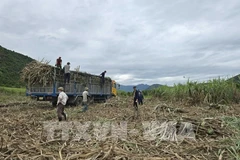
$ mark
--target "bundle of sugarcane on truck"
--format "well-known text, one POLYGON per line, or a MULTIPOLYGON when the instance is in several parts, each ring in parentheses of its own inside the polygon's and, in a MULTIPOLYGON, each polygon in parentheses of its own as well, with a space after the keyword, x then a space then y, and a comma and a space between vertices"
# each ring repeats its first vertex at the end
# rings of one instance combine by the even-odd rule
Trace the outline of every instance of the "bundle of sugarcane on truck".
POLYGON ((89 87, 89 95, 90 93, 89 101, 96 102, 105 102, 109 98, 117 95, 117 86, 115 81, 108 77, 104 77, 104 84, 100 76, 78 71, 70 71, 70 78, 69 83, 64 83, 64 73, 56 67, 54 67, 45 62, 45 63, 37 61, 32 61, 31 63, 27 64, 23 70, 22 69, 21 76, 22 80, 26 83, 26 96, 30 96, 38 101, 50 101, 54 107, 57 103, 58 91, 58 87, 63 87, 65 92, 69 98, 66 104, 75 105, 79 105, 82 100, 82 93, 85 87, 89 87))

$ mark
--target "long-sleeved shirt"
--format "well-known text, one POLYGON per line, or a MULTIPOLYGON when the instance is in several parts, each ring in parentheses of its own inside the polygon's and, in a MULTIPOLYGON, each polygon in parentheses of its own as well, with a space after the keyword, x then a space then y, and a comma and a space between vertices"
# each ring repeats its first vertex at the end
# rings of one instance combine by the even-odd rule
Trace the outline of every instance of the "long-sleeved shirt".
POLYGON ((62 60, 58 58, 56 61, 57 66, 58 65, 61 65, 62 64, 62 60))
POLYGON ((66 93, 62 92, 61 91, 58 97, 58 101, 57 104, 62 103, 60 104, 66 105, 68 99, 68 95, 67 97, 66 93))
POLYGON ((85 91, 82 93, 83 97, 83 102, 87 102, 88 91, 85 91))
POLYGON ((70 65, 65 65, 64 68, 64 73, 70 73, 70 65))
POLYGON ((105 77, 105 73, 107 72, 103 72, 100 74, 103 79, 105 77))
POLYGON ((133 91, 134 96, 134 100, 137 100, 139 98, 139 94, 137 90, 133 91))

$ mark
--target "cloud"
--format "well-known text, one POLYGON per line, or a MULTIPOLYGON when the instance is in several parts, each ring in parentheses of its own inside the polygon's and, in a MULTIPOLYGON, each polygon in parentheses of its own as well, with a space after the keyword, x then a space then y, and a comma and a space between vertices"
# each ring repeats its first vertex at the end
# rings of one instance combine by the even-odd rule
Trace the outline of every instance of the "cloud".
POLYGON ((90 0, 76 1, 78 0, 65 1, 61 0, 41 1, 13 0, 3 0, 0 5, 0 44, 5 47, 27 55, 36 59, 47 58, 53 65, 57 57, 61 56, 64 64, 69 61, 73 69, 80 64, 80 70, 99 75, 102 71, 107 70, 107 76, 117 80, 120 84, 133 84, 144 83, 151 84, 158 83, 171 85, 175 83, 185 82, 187 77, 191 79, 204 80, 214 77, 239 74, 240 64, 240 28, 239 15, 240 3, 238 0, 232 0, 228 1, 220 0, 216 2, 205 0, 201 1, 179 0, 174 2, 153 0, 152 1, 142 0, 124 0, 120 1, 106 0, 98 1, 90 0))

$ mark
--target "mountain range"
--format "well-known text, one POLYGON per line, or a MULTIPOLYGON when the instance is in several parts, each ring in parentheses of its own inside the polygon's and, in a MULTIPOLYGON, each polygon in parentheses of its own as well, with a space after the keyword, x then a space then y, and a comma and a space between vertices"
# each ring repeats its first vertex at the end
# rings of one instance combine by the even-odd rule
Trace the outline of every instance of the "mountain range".
POLYGON ((149 90, 160 87, 161 86, 163 85, 159 84, 155 84, 151 85, 145 84, 140 84, 136 85, 120 85, 119 90, 121 90, 127 92, 132 92, 133 91, 133 87, 136 86, 136 88, 142 91, 145 90, 149 90))

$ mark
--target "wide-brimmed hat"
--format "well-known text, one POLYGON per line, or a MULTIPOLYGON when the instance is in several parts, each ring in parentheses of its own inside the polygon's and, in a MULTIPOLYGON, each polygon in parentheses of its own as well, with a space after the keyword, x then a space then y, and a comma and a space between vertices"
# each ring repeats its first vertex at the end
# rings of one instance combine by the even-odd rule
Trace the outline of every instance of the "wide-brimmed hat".
POLYGON ((85 87, 85 90, 88 91, 88 87, 85 87))

